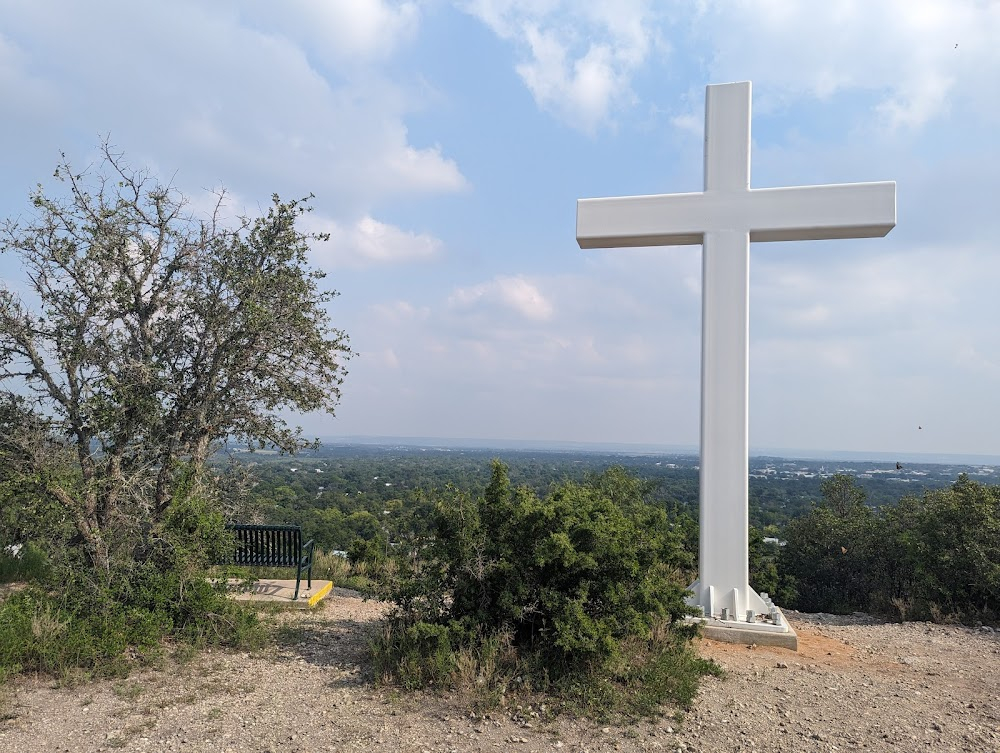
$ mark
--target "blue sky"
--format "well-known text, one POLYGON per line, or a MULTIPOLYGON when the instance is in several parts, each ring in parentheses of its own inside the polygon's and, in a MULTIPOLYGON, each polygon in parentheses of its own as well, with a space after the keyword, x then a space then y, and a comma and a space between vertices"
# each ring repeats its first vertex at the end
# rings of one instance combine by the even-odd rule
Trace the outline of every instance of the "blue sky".
MULTIPOLYGON (((273 191, 289 197, 316 193, 312 227, 333 234, 312 256, 341 294, 331 306, 333 321, 349 333, 355 351, 337 417, 303 416, 298 420, 309 434, 422 436, 690 445, 698 442, 700 322, 700 248, 581 251, 575 243, 575 200, 586 197, 701 190, 705 84, 753 80, 752 186, 897 180, 898 226, 884 239, 754 245, 751 264, 750 437, 752 448, 1000 455, 1000 145, 1000 2, 966 0, 608 2, 556 0, 195 2, 0 0, 0 141, 0 217, 26 212, 28 190, 49 180, 61 149, 80 167, 93 161, 102 136, 189 194, 194 208, 210 206, 212 188, 226 186, 233 214, 264 206, 273 191)), ((0 276, 18 286, 20 271, 12 258, 1 258, 0 276)))

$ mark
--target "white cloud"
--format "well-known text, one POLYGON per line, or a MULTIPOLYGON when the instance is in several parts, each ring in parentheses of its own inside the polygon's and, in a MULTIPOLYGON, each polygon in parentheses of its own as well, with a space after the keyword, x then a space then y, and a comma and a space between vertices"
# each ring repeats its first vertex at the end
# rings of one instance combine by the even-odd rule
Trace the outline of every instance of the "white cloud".
POLYGON ((534 283, 523 277, 496 276, 492 281, 465 288, 458 288, 451 295, 448 302, 452 308, 465 311, 470 311, 485 306, 489 308, 499 307, 515 312, 525 319, 536 321, 549 320, 553 314, 553 305, 534 283))
POLYGON ((996 447, 995 439, 982 430, 982 422, 962 419, 988 411, 1000 368, 992 354, 1000 352, 1000 334, 993 325, 996 317, 991 281, 1000 273, 1000 260, 984 245, 908 245, 871 254, 848 241, 828 255, 819 249, 777 256, 757 248, 751 276, 751 429, 758 444, 775 447, 847 447, 928 451, 934 447, 920 442, 949 443, 951 451, 983 452, 996 447), (934 436, 914 433, 915 427, 935 423, 940 429, 934 436))
POLYGON ((388 324, 398 325, 412 321, 425 320, 431 311, 428 307, 417 307, 405 300, 398 300, 390 303, 381 303, 373 305, 371 309, 375 316, 388 324))
POLYGON ((977 111, 998 114, 994 92, 1000 69, 1000 3, 971 0, 875 0, 871 2, 814 2, 810 0, 706 0, 696 25, 700 37, 707 40, 713 52, 710 67, 713 81, 753 79, 772 101, 805 93, 822 100, 847 89, 867 91, 880 98, 875 109, 889 128, 917 128, 946 113, 955 101, 968 101, 977 111))
POLYGON ((684 113, 686 114, 677 115, 671 118, 671 122, 677 129, 694 134, 700 138, 704 132, 705 123, 703 115, 691 113, 684 113))
MULTIPOLYGON (((949 112, 956 103, 970 106, 974 112, 1000 121, 994 90, 1000 70, 1000 3, 975 0, 883 0, 815 3, 811 0, 704 0, 696 4, 657 5, 643 0, 610 3, 594 0, 469 0, 462 6, 514 47, 518 58, 516 68, 539 106, 587 133, 615 120, 613 113, 638 101, 631 84, 635 74, 652 63, 663 64, 669 38, 691 46, 678 56, 677 65, 702 65, 713 82, 752 79, 766 95, 758 104, 771 108, 803 93, 823 101, 844 91, 865 91, 876 99, 872 110, 889 130, 917 128, 949 112)), ((674 119, 676 126, 700 131, 700 118, 683 112, 674 119)))
POLYGON ((363 267, 373 265, 388 265, 429 261, 440 255, 443 245, 439 239, 426 233, 414 233, 379 221, 367 215, 350 224, 346 224, 309 214, 304 217, 302 227, 310 232, 329 233, 329 241, 313 243, 312 250, 317 263, 323 268, 342 267, 363 267))
POLYGON ((400 361, 393 348, 387 348, 376 354, 376 359, 379 364, 380 365, 394 370, 400 368, 400 361))
MULTIPOLYGON (((440 146, 417 149, 407 145, 385 153, 383 173, 404 185, 417 186, 426 191, 451 192, 465 189, 468 185, 454 161, 443 157, 440 146)), ((405 145, 405 132, 402 140, 405 145)))
POLYGON ((584 56, 574 60, 568 60, 567 50, 552 32, 543 32, 530 27, 526 31, 527 40, 532 52, 532 61, 517 65, 517 70, 540 106, 557 111, 566 119, 590 132, 605 118, 607 110, 614 95, 624 90, 627 85, 623 72, 615 70, 609 48, 603 45, 590 47, 584 56))
POLYGON ((391 81, 387 67, 391 56, 419 28, 416 4, 352 0, 334 3, 260 3, 234 10, 230 5, 179 0, 168 5, 143 5, 117 0, 85 4, 61 2, 55 14, 50 3, 12 3, 4 8, 4 41, 0 42, 0 94, 17 103, 16 116, 0 119, 0 141, 24 142, 23 134, 41 120, 51 132, 48 149, 65 148, 74 162, 84 163, 88 155, 76 153, 79 134, 91 134, 89 147, 108 132, 135 165, 160 164, 171 172, 182 166, 177 182, 188 190, 223 181, 244 196, 317 194, 317 206, 340 218, 370 214, 374 206, 391 198, 462 190, 467 184, 458 166, 437 145, 412 143, 404 119, 418 103, 406 84, 391 81), (113 69, 115 86, 100 85, 113 69), (61 124, 73 123, 70 135, 61 124))
POLYGON ((970 342, 964 342, 957 347, 956 361, 970 371, 992 380, 1000 380, 1000 359, 993 357, 989 357, 981 352, 983 345, 970 342))
POLYGON ((806 325, 811 325, 825 323, 829 321, 831 316, 829 307, 821 304, 814 304, 792 311, 789 317, 790 322, 806 325))
POLYGON ((389 58, 399 45, 413 38, 417 33, 420 17, 419 8, 415 2, 388 2, 381 0, 290 0, 279 4, 264 0, 243 5, 243 11, 265 28, 286 30, 297 38, 308 39, 316 55, 338 64, 389 58))
POLYGON ((632 103, 631 76, 647 59, 658 38, 654 36, 652 3, 642 0, 621 0, 611 3, 594 0, 536 0, 473 0, 464 5, 467 11, 480 19, 500 37, 514 44, 520 59, 515 68, 540 107, 551 112, 570 125, 590 133, 611 119, 614 106, 632 103))
POLYGON ((55 103, 53 87, 49 83, 35 75, 29 73, 30 63, 30 56, 13 41, 0 33, 0 89, 3 93, 8 108, 17 108, 19 112, 27 111, 50 110, 55 103))
POLYGON ((918 329, 925 332, 943 331, 961 311, 963 300, 955 293, 967 286, 980 252, 969 249, 950 249, 948 263, 942 264, 942 251, 936 248, 887 250, 871 256, 843 244, 831 255, 821 256, 822 250, 811 251, 808 259, 785 254, 779 261, 769 255, 757 253, 752 272, 751 319, 761 330, 794 338, 836 337, 847 334, 869 338, 875 329, 880 337, 891 339, 918 329))
POLYGON ((439 436, 558 437, 592 441, 655 441, 680 434, 694 441, 697 435, 698 322, 675 322, 666 315, 684 282, 654 279, 664 268, 661 255, 639 251, 631 264, 602 264, 599 257, 587 275, 499 276, 481 283, 462 286, 426 307, 395 299, 373 308, 358 332, 352 331, 352 344, 362 352, 381 353, 391 348, 401 365, 397 372, 384 367, 376 358, 360 358, 351 371, 356 383, 381 385, 376 395, 357 394, 358 404, 345 403, 343 416, 374 434, 387 415, 414 434, 433 432, 439 436), (645 278, 642 286, 631 285, 636 278, 645 278), (408 386, 420 399, 403 393, 408 386))

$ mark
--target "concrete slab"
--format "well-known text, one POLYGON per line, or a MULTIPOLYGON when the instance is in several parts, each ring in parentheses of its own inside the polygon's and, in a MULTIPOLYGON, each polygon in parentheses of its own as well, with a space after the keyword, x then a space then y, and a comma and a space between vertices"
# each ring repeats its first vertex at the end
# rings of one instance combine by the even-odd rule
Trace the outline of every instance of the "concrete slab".
POLYGON ((719 625, 705 625, 701 632, 702 636, 714 641, 721 641, 725 643, 741 643, 747 645, 756 644, 760 646, 775 646, 793 651, 799 651, 799 638, 790 624, 786 633, 769 633, 741 628, 738 623, 732 623, 732 627, 719 625))
POLYGON ((261 579, 252 584, 247 590, 242 587, 243 581, 229 578, 228 583, 232 590, 228 596, 234 600, 258 603, 274 603, 293 608, 304 609, 312 608, 332 591, 332 581, 313 579, 311 588, 307 588, 305 580, 300 583, 299 598, 294 601, 295 579, 261 579))
POLYGON ((701 633, 704 638, 724 642, 748 645, 754 644, 779 647, 797 651, 798 647, 797 634, 780 609, 767 599, 769 603, 779 615, 776 620, 751 623, 702 617, 691 617, 686 619, 701 625, 701 633))

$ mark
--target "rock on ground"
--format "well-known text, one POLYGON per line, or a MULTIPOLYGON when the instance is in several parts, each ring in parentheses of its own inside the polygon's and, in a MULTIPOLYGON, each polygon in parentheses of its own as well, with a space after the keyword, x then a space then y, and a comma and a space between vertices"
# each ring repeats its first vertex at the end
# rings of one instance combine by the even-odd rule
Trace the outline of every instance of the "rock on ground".
POLYGON ((924 623, 884 624, 860 614, 848 618, 787 612, 800 637, 799 652, 701 641, 698 649, 726 668, 724 679, 706 678, 690 712, 624 726, 610 726, 564 717, 547 722, 528 713, 473 715, 454 697, 373 688, 363 668, 365 646, 385 608, 337 588, 316 612, 285 614, 287 645, 261 654, 212 651, 160 670, 141 672, 126 680, 108 680, 61 688, 45 678, 18 680, 0 698, 0 752, 180 751, 204 752, 433 751, 685 751, 1000 751, 1000 635, 984 630, 924 623))

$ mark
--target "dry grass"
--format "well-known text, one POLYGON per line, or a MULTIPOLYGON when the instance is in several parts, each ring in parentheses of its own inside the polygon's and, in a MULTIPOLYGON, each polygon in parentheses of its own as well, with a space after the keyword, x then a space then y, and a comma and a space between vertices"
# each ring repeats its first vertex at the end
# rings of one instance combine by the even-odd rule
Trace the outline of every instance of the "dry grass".
POLYGON ((14 693, 10 688, 0 683, 0 724, 9 720, 15 719, 18 716, 15 710, 14 693))
POLYGON ((31 619, 31 628, 32 634, 36 640, 45 643, 56 640, 65 633, 69 623, 69 619, 61 618, 51 604, 40 605, 31 619))

